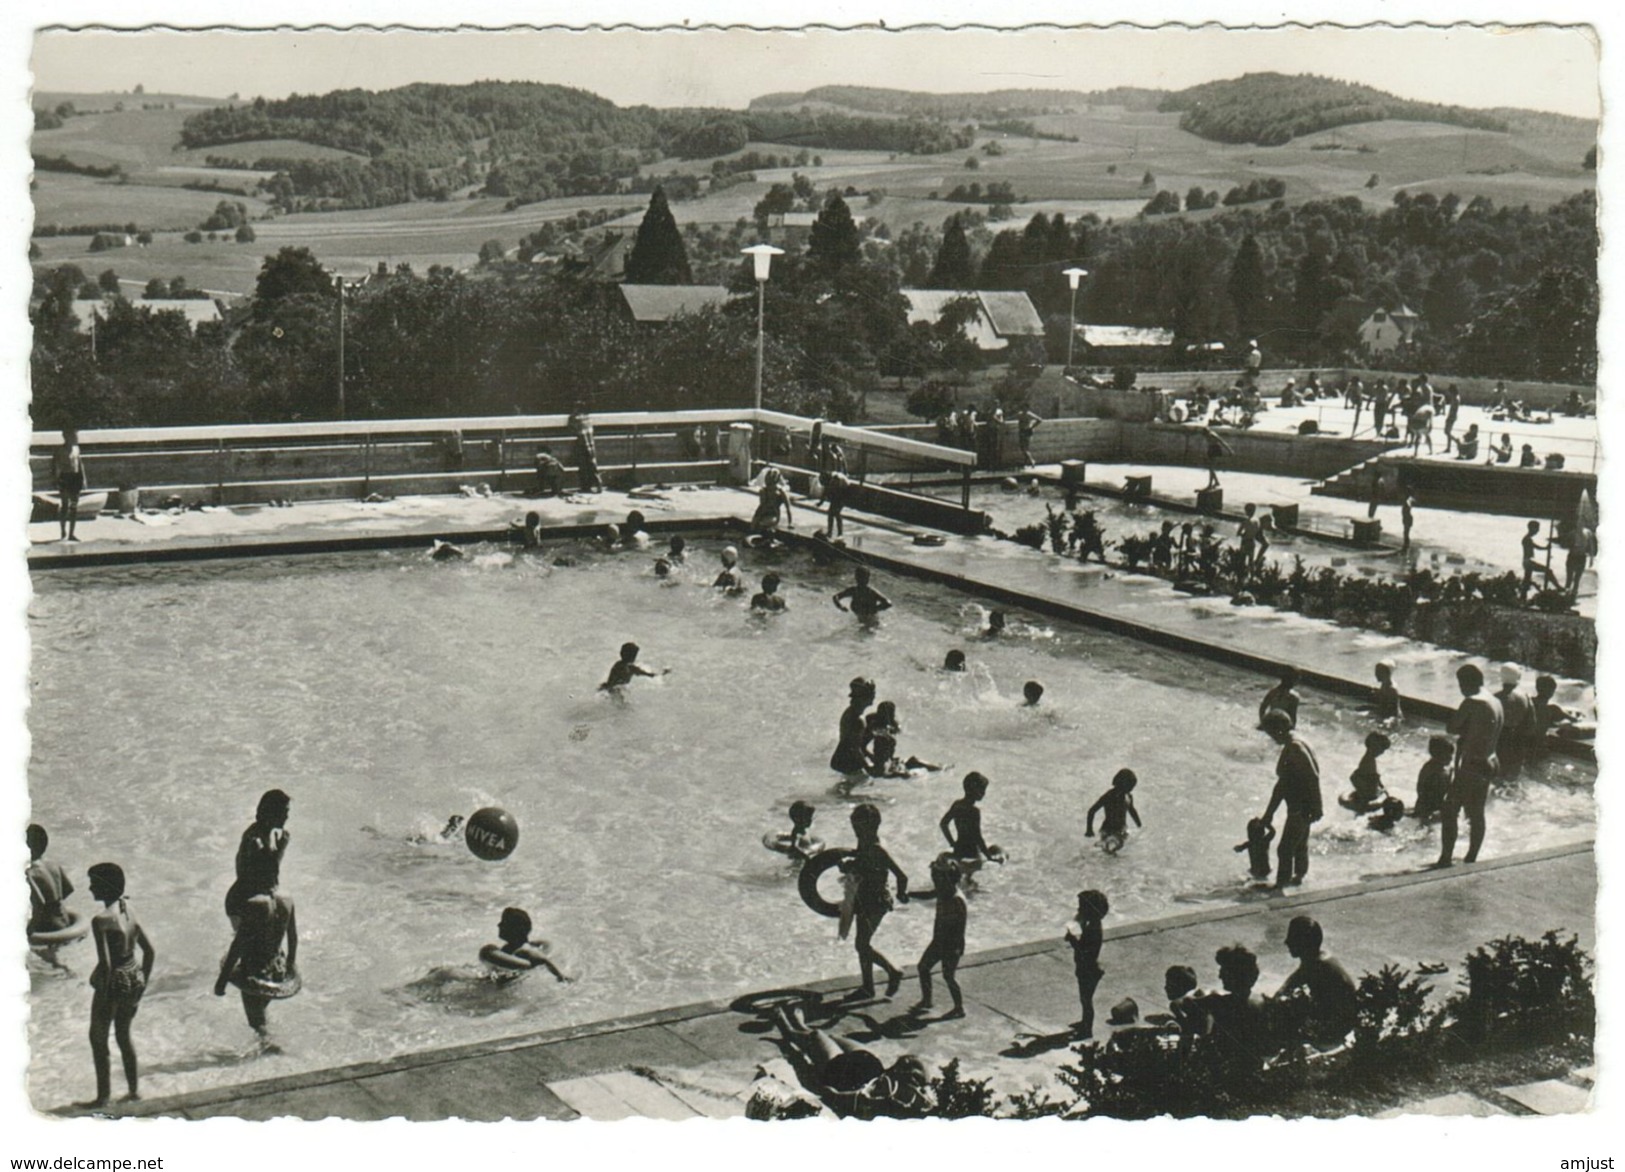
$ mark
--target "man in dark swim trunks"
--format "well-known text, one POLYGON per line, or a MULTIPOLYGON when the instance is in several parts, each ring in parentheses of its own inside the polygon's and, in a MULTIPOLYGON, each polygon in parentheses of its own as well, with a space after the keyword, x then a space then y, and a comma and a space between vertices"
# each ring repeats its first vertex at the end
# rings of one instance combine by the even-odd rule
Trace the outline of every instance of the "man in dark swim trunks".
POLYGON ((238 929, 242 909, 250 898, 269 891, 280 883, 280 863, 291 839, 286 824, 290 812, 291 798, 278 788, 264 792, 259 801, 254 822, 242 834, 235 861, 236 880, 226 895, 225 910, 234 930, 238 929))
POLYGON ((59 501, 58 509, 60 540, 78 541, 75 531, 78 513, 79 500, 85 486, 85 475, 77 428, 63 428, 63 442, 53 457, 53 470, 59 501))

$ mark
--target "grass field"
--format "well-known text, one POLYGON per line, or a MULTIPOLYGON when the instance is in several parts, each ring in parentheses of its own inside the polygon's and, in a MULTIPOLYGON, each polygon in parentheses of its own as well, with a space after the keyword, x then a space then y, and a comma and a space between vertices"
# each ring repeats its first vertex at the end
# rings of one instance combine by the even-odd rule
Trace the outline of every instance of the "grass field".
MULTIPOLYGON (((971 149, 935 156, 894 155, 876 151, 815 151, 823 164, 799 168, 821 189, 835 186, 887 193, 877 205, 856 198, 852 211, 895 232, 919 221, 935 226, 964 205, 939 198, 958 184, 1008 182, 1021 198, 1009 224, 1020 225, 1037 212, 1122 218, 1136 214, 1153 192, 1141 180, 1149 170, 1157 188, 1184 194, 1192 185, 1222 191, 1256 178, 1282 178, 1290 200, 1353 195, 1375 206, 1387 206, 1397 191, 1485 195, 1499 203, 1546 205, 1595 186, 1595 174, 1580 167, 1591 136, 1581 123, 1499 133, 1428 123, 1372 123, 1326 131, 1273 148, 1212 143, 1179 130, 1176 115, 1102 107, 1085 113, 1034 118, 1039 130, 1077 136, 1077 143, 1001 135, 982 136, 971 149), (1000 154, 982 149, 996 140, 1000 154)), ((591 196, 549 201, 505 212, 502 199, 464 199, 333 213, 292 215, 255 222, 256 243, 186 245, 178 236, 207 217, 224 193, 196 192, 176 185, 218 177, 224 187, 252 182, 251 161, 268 156, 342 157, 344 152, 283 140, 176 151, 181 122, 204 101, 176 109, 91 113, 34 136, 34 151, 95 165, 120 164, 130 177, 124 184, 56 173, 38 174, 34 198, 37 221, 73 224, 133 222, 162 232, 151 247, 120 253, 88 254, 88 239, 41 239, 42 265, 71 261, 95 272, 111 265, 129 279, 183 275, 200 287, 237 293, 251 290, 262 257, 285 245, 308 246, 329 266, 353 275, 386 264, 468 266, 488 239, 510 248, 541 224, 584 209, 623 208, 633 224, 648 200, 643 196, 591 196), (207 154, 239 159, 243 169, 211 171, 202 165, 207 154)), ((679 224, 729 224, 746 217, 773 183, 788 183, 797 167, 758 171, 755 181, 672 206, 679 224)), ((82 109, 144 99, 116 95, 36 95, 36 105, 71 99, 82 109)), ((645 171, 709 174, 711 159, 651 163, 645 171)), ((745 148, 782 155, 796 152, 780 144, 751 143, 745 148)), ((269 214, 264 200, 245 199, 255 217, 269 214)))

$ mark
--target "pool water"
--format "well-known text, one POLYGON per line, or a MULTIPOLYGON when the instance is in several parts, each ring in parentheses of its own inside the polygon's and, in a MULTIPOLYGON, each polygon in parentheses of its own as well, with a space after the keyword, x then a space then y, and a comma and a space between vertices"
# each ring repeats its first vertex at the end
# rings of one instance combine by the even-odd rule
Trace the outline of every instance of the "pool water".
MULTIPOLYGON (((1253 726, 1267 680, 1017 611, 1001 641, 977 641, 985 611, 965 596, 883 574, 875 582, 897 605, 870 631, 829 603, 849 572, 791 555, 745 555, 751 588, 769 566, 784 575, 788 612, 766 619, 709 590, 720 539, 694 538, 684 574, 663 584, 649 556, 560 547, 534 557, 485 548, 463 563, 436 563, 418 551, 39 574, 32 604, 31 805, 78 890, 69 905, 89 912, 84 869, 105 858, 126 867, 131 901, 160 955, 135 1031, 149 1097, 554 1027, 856 971, 851 944, 799 902, 790 866, 760 845, 798 798, 817 804, 816 835, 848 846, 852 800, 881 803, 884 841, 918 888, 943 841, 937 825, 971 768, 991 777, 983 824, 1012 861, 986 870, 971 906, 970 947, 980 949, 1056 936, 1084 886, 1108 891, 1117 923, 1184 909, 1180 897, 1239 894, 1245 857, 1231 852, 1272 786, 1275 749, 1253 726), (230 934, 222 909, 238 837, 269 787, 294 798, 283 886, 297 900, 304 993, 271 1008, 275 1052, 256 1046, 235 997, 214 999, 210 987, 230 934), (918 780, 876 782, 843 799, 827 766, 849 678, 871 676, 902 717, 899 751, 950 766, 918 780), (573 984, 540 975, 502 985, 483 980, 474 958, 507 904, 527 908, 573 984), (1143 829, 1112 857, 1083 837, 1084 812, 1123 765, 1137 770, 1143 829), (486 864, 436 834, 449 816, 494 803, 514 813, 522 836, 509 860, 486 864), (671 675, 633 683, 623 703, 596 690, 626 639, 642 644, 642 663, 671 675), (949 646, 967 650, 972 670, 952 677, 937 668, 949 646), (1021 683, 1036 677, 1048 690, 1039 709, 1020 707, 1021 683)), ((1310 883, 1327 885, 1426 863, 1437 850, 1431 830, 1373 833, 1331 803, 1356 763, 1368 720, 1345 701, 1308 693, 1302 727, 1322 760, 1329 814, 1316 835, 1310 883)), ((42 1108, 89 1096, 87 942, 63 950, 70 976, 32 960, 31 1095, 42 1108)), ((1594 817, 1591 768, 1554 759, 1493 804, 1489 855, 1590 838, 1594 817)), ((930 905, 909 905, 887 919, 877 942, 897 963, 913 963, 930 936, 930 905)), ((1400 732, 1383 774, 1409 799, 1429 728, 1400 732)))

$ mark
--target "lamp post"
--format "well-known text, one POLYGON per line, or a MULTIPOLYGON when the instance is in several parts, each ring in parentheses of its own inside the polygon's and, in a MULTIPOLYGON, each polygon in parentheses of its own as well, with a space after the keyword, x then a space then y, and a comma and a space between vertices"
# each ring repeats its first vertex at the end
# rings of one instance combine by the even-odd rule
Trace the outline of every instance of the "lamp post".
POLYGON ((783 255, 784 250, 765 243, 760 243, 741 250, 745 254, 751 256, 754 267, 754 274, 758 289, 758 324, 753 405, 757 411, 761 410, 765 353, 765 285, 768 279, 773 256, 783 255))
POLYGON ((345 284, 342 275, 336 273, 334 279, 338 305, 338 364, 337 387, 337 418, 342 421, 346 415, 344 374, 345 370, 345 284))
POLYGON ((1070 289, 1069 329, 1066 367, 1070 370, 1073 363, 1073 349, 1076 324, 1075 320, 1076 296, 1081 279, 1088 275, 1088 271, 1079 267, 1071 267, 1063 271, 1068 281, 1070 289))

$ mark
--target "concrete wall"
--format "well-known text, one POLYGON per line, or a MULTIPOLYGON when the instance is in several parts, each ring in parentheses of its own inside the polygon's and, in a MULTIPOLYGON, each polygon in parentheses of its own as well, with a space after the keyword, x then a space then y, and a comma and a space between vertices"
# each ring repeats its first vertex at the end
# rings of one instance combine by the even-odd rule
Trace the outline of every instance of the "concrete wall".
MULTIPOLYGON (((1583 472, 1519 469, 1506 466, 1389 458, 1372 467, 1382 478, 1381 498, 1386 501, 1398 501, 1402 487, 1427 506, 1542 519, 1568 519, 1573 516, 1583 491, 1597 492, 1597 477, 1583 472)), ((1369 476, 1364 474, 1327 486, 1330 495, 1367 501, 1371 492, 1369 476)))

